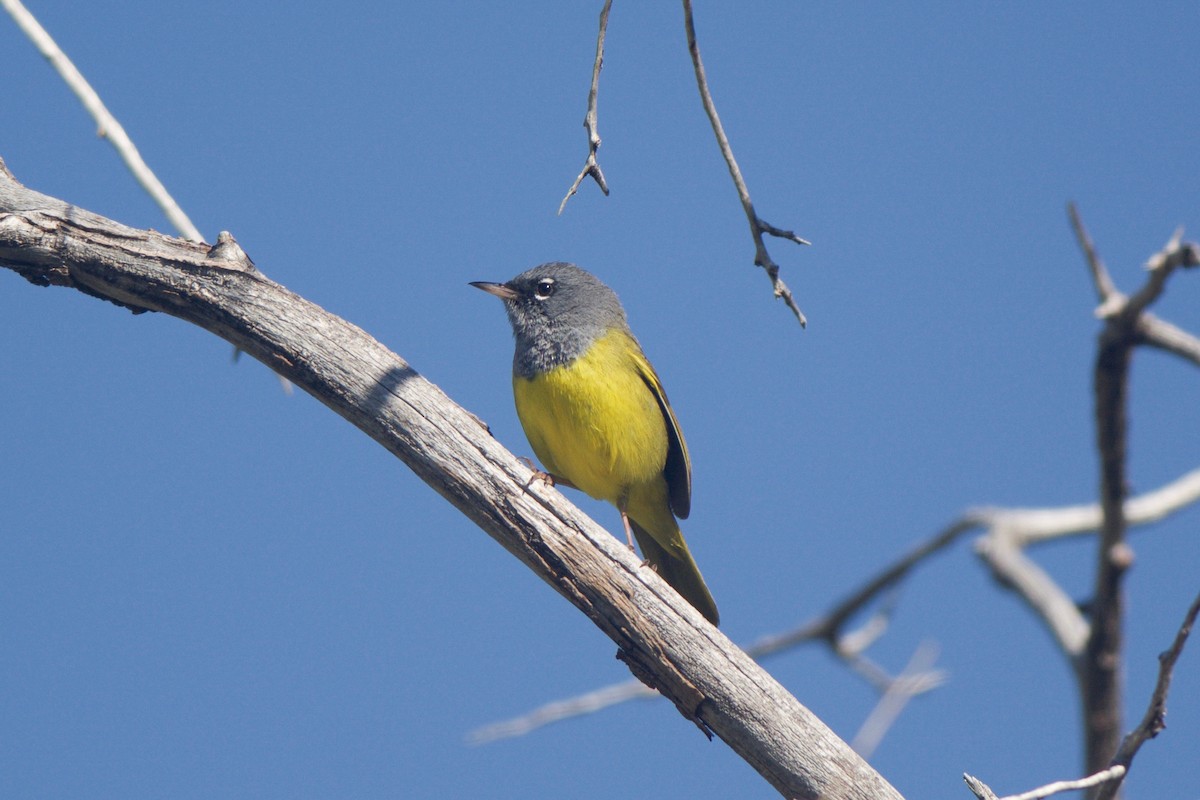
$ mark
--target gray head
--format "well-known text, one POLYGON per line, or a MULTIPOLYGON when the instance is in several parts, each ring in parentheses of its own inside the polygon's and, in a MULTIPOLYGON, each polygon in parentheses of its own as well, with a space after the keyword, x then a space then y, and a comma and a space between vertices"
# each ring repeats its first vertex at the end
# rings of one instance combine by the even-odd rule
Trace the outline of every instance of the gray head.
POLYGON ((584 353, 595 340, 613 328, 629 331, 625 314, 614 291, 589 273, 567 262, 552 262, 535 267, 504 283, 472 282, 474 286, 501 298, 504 302, 516 341, 513 372, 523 377, 529 377, 570 362, 584 353))

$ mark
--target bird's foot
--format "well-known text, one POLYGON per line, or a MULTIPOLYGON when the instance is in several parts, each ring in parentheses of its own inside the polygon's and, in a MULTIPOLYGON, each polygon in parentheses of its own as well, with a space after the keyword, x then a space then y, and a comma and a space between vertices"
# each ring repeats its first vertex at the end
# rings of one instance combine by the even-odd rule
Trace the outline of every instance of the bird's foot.
POLYGON ((534 481, 540 481, 544 484, 551 487, 560 486, 570 488, 576 488, 570 481, 538 468, 530 458, 520 457, 517 459, 528 466, 532 473, 526 482, 524 487, 527 491, 534 481))

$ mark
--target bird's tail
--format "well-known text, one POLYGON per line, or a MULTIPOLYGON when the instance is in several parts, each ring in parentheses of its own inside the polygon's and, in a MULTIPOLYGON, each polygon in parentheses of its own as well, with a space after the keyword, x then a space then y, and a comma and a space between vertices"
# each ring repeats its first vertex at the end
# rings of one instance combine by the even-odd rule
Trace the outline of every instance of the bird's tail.
POLYGON ((658 574, 715 626, 719 624, 719 614, 715 603, 675 521, 671 518, 671 531, 660 531, 658 536, 643 527, 630 517, 629 521, 642 553, 658 574))

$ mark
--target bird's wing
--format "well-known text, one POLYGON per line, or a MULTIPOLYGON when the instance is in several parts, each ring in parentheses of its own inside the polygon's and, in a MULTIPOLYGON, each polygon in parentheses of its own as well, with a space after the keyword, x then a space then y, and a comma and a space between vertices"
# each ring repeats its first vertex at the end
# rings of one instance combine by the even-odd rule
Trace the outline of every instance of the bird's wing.
POLYGON ((670 505, 675 516, 681 519, 687 518, 690 512, 691 478, 690 459, 685 441, 662 384, 648 359, 639 351, 635 357, 636 364, 642 379, 653 394, 662 412, 666 426, 668 442, 668 449, 664 471, 664 476, 667 481, 670 505))

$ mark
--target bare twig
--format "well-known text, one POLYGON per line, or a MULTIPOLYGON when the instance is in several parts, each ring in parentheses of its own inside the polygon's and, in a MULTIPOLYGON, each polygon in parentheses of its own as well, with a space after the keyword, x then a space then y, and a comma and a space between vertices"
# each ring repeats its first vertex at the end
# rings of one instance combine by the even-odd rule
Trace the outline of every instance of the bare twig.
MULTIPOLYGON (((467 734, 468 743, 477 745, 525 735, 543 726, 596 712, 628 701, 652 699, 659 695, 636 680, 610 685, 570 698, 545 704, 526 714, 480 727, 467 734)), ((916 671, 910 667, 905 674, 895 678, 862 654, 886 629, 888 616, 892 609, 889 603, 888 608, 882 609, 857 630, 836 637, 831 648, 851 669, 883 694, 890 692, 905 696, 896 713, 913 697, 934 690, 945 683, 946 674, 939 670, 916 671)), ((745 651, 759 661, 763 655, 752 646, 745 651)), ((805 626, 812 632, 823 626, 805 626)), ((814 633, 810 640, 821 638, 814 633)))
MULTIPOLYGON (((880 665, 865 655, 867 649, 886 633, 897 602, 898 592, 892 591, 884 599, 880 608, 855 630, 836 633, 832 643, 833 653, 882 695, 890 693, 903 692, 912 697, 932 690, 943 684, 946 679, 945 672, 938 670, 929 670, 917 672, 910 663, 901 676, 894 677, 880 665)), ((858 752, 864 753, 859 747, 853 745, 858 752)))
POLYGON ((546 704, 528 714, 475 729, 468 734, 467 741, 471 744, 480 745, 503 739, 523 736, 540 727, 574 717, 592 713, 634 699, 650 699, 659 697, 658 693, 638 681, 634 680, 611 685, 571 699, 546 704))
POLYGON ((1128 317, 1139 315, 1160 296, 1171 273, 1177 268, 1189 268, 1200 265, 1200 248, 1194 243, 1182 242, 1183 228, 1178 228, 1164 247, 1147 261, 1145 268, 1148 274, 1148 278, 1144 286, 1129 299, 1128 307, 1124 312, 1128 317))
POLYGON ((726 162, 750 226, 755 248, 755 264, 765 270, 771 281, 774 294, 777 298, 782 298, 795 315, 802 326, 806 326, 806 318, 798 306, 790 290, 779 276, 780 268, 771 258, 762 239, 764 234, 787 239, 801 245, 811 244, 793 232, 777 228, 765 222, 756 213, 749 192, 722 125, 711 95, 696 39, 691 0, 683 0, 687 43, 703 105, 712 127, 722 154, 726 162))
POLYGON ((895 562, 882 570, 823 615, 813 619, 790 631, 759 638, 746 649, 757 660, 806 642, 822 638, 833 645, 848 620, 859 612, 880 594, 901 581, 909 572, 926 559, 956 541, 961 535, 984 525, 986 520, 977 512, 969 511, 942 531, 920 543, 895 562))
POLYGON ((964 772, 963 779, 968 787, 976 796, 980 800, 999 800, 998 796, 984 783, 977 778, 964 772))
POLYGON ((1068 215, 1080 246, 1085 255, 1098 296, 1102 306, 1111 298, 1119 294, 1107 270, 1083 224, 1075 204, 1071 202, 1068 206, 1068 215))
POLYGON ((944 683, 944 673, 931 669, 937 658, 938 648, 935 643, 925 642, 918 646, 902 673, 893 680, 851 741, 851 747, 864 758, 869 759, 911 699, 944 683))
POLYGON ((19 0, 0 0, 0 4, 6 9, 20 28, 59 74, 70 89, 74 92, 97 123, 99 136, 108 139, 139 183, 158 205, 181 236, 193 242, 203 242, 204 238, 142 158, 136 147, 122 126, 105 106, 98 94, 40 24, 19 0))
MULTIPOLYGON (((1121 769, 1123 774, 1131 765, 1134 758, 1142 745, 1165 729, 1166 702, 1175 664, 1182 652, 1200 611, 1200 593, 1190 606, 1170 648, 1159 655, 1160 664, 1158 678, 1147 709, 1139 725, 1124 738, 1113 760, 1112 769, 1121 769)), ((1111 800, 1121 784, 1117 781, 1102 788, 1097 795, 1098 800, 1111 800)))
POLYGON ((1040 800, 1062 792, 1093 788, 1110 782, 1117 781, 1124 776, 1126 769, 1121 766, 1113 766, 1081 779, 1066 781, 1057 781, 1024 793, 1000 798, 985 784, 975 777, 964 774, 964 780, 973 793, 981 800, 1040 800))
MULTIPOLYGON (((1099 529, 1102 523, 1102 512, 1098 503, 1091 504, 1039 509, 996 509, 976 512, 988 519, 994 528, 1002 528, 1015 544, 1022 547, 1053 539, 1092 533, 1099 529)), ((1200 469, 1195 469, 1158 488, 1126 500, 1125 516, 1128 524, 1141 526, 1158 521, 1200 500, 1200 469)))
POLYGON ((577 191, 583 180, 590 174, 605 195, 609 195, 609 190, 596 156, 601 140, 598 133, 598 113, 597 106, 599 78, 603 63, 605 37, 612 0, 605 0, 600 16, 595 58, 588 100, 588 107, 584 122, 584 126, 587 132, 589 144, 589 152, 583 168, 560 203, 558 214, 561 215, 568 201, 577 191))
POLYGON ((1200 338, 1164 320, 1158 318, 1147 311, 1141 315, 1137 331, 1140 343, 1171 353, 1200 366, 1200 338))
MULTIPOLYGON (((873 634, 875 620, 869 621, 862 630, 853 634, 842 634, 847 622, 878 596, 895 585, 923 560, 945 548, 960 536, 982 524, 972 512, 929 539, 919 544, 895 562, 885 568, 827 612, 787 632, 760 638, 744 649, 754 660, 761 660, 799 645, 816 641, 825 641, 834 652, 849 663, 854 660, 846 655, 858 655, 873 634)), ((636 680, 600 688, 575 697, 546 704, 524 715, 480 728, 468 734, 469 741, 479 743, 525 734, 544 725, 596 712, 627 701, 653 697, 655 693, 646 691, 636 680)), ((874 678, 865 674, 861 657, 858 672, 883 691, 891 679, 882 671, 874 678)))
MULTIPOLYGON (((0 0, 0 4, 6 9, 21 29, 79 99, 96 122, 98 135, 111 143, 138 183, 159 207, 180 236, 192 242, 205 242, 204 238, 185 212, 142 158, 137 148, 121 124, 107 108, 95 90, 48 33, 19 0, 0 0)), ((292 384, 277 373, 281 386, 287 395, 292 393, 292 384)), ((237 361, 240 351, 235 348, 232 357, 237 361)))

